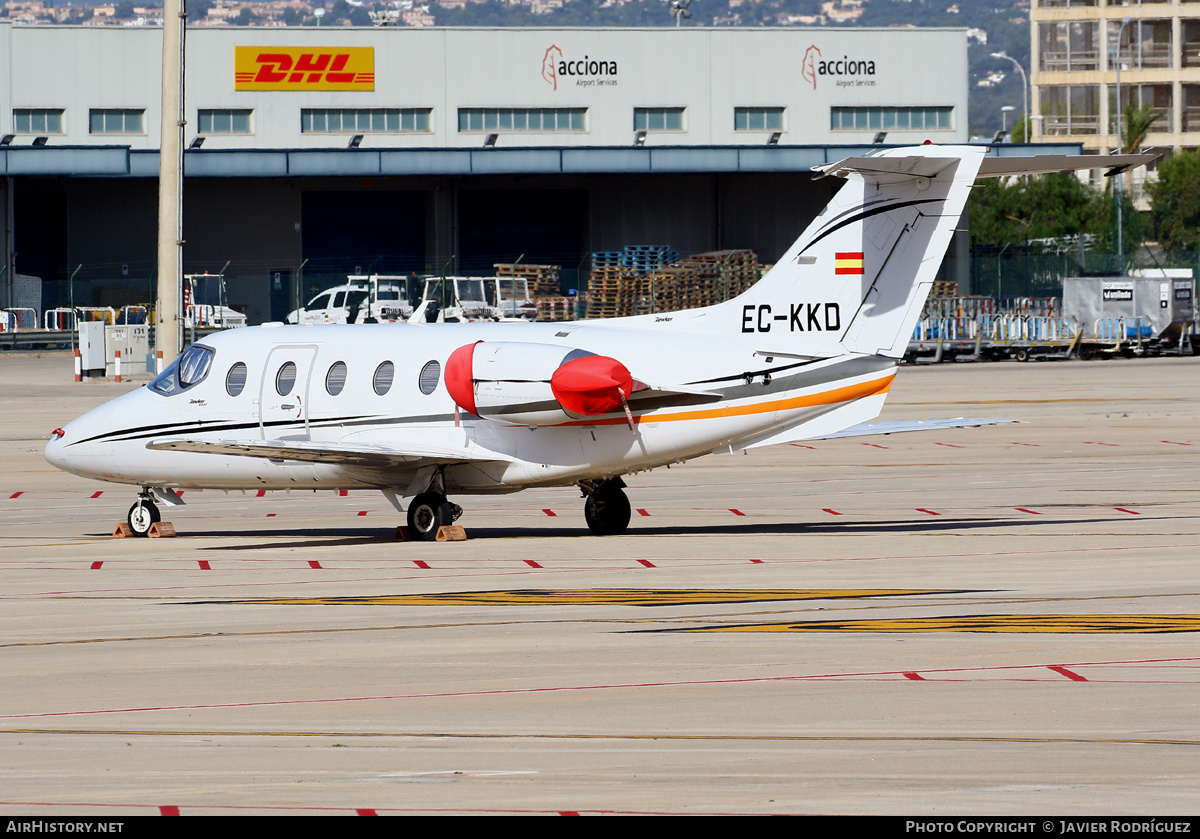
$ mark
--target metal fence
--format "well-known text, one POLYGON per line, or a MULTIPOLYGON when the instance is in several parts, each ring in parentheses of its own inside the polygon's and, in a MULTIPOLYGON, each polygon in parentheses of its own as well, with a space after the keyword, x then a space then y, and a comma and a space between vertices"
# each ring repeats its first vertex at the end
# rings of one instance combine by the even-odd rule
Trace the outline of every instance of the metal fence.
POLYGON ((1120 275, 1133 268, 1191 268, 1200 276, 1200 252, 1160 253, 1143 248, 1133 253, 1127 253, 1125 270, 1119 265, 1116 253, 1106 248, 1092 248, 1081 238, 1076 247, 1069 243, 1006 246, 972 244, 970 265, 970 294, 1000 299, 1023 297, 1041 298, 1061 297, 1064 277, 1120 275))

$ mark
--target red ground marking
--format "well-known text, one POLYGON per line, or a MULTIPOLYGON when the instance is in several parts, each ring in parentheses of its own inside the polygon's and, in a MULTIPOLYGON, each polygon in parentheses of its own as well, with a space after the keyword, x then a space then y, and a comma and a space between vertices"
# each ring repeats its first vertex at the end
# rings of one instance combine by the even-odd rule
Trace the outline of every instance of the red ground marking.
POLYGON ((635 511, 641 516, 647 517, 651 515, 644 509, 640 509, 640 508, 635 511))
POLYGON ((745 516, 746 514, 735 508, 729 508, 731 512, 737 516, 745 516))
POLYGON ((935 445, 958 448, 964 448, 964 446, 957 444, 948 444, 939 442, 935 442, 935 445))
MULTIPOLYGON (((280 699, 265 701, 167 706, 102 708, 17 714, 0 714, 0 719, 50 718, 184 710, 352 703, 457 697, 580 692, 638 688, 818 681, 901 675, 904 671, 832 671, 800 675, 626 683, 604 683, 448 692, 443 693, 337 696, 320 699, 280 699)), ((999 673, 1006 671, 1025 672, 1062 666, 1036 663, 1026 664, 944 668, 932 668, 923 672, 943 674, 999 673)), ((1191 667, 1200 662, 1198 657, 1074 661, 1071 666, 1091 666, 1185 664, 1191 667)), ((1009 680, 1030 681, 1029 677, 1019 676, 1009 680)))
POLYGON ((1037 515, 1041 515, 1041 513, 1027 508, 1014 508, 1018 511, 1030 514, 1037 515))
POLYGON ((310 568, 315 569, 321 570, 323 568, 318 561, 314 560, 309 560, 308 564, 310 568))
POLYGON ((265 497, 267 491, 263 490, 258 490, 256 493, 256 497, 265 497))
POLYGON ((178 496, 182 496, 185 492, 184 490, 177 490, 176 493, 178 496))
POLYGON ((1040 447, 1040 444, 1034 444, 1019 442, 1014 442, 1010 445, 1016 445, 1032 447, 1040 447))
POLYGON ((1084 682, 1088 681, 1086 678, 1063 667, 1059 666, 1049 666, 1049 669, 1064 676, 1073 681, 1077 681, 1084 682))
POLYGON ((639 563, 645 567, 652 568, 656 567, 654 564, 647 560, 638 560, 639 563))
POLYGON ((103 491, 97 491, 91 495, 90 498, 94 499, 99 497, 102 495, 103 491))
POLYGON ((1140 513, 1126 508, 1120 507, 1115 507, 1112 509, 1134 515, 1140 515, 1140 513))
POLYGON ((760 559, 752 559, 749 561, 753 564, 763 564, 764 561, 760 559))
POLYGON ((575 811, 558 811, 559 816, 579 816, 579 812, 575 811))
POLYGON ((278 514, 274 513, 270 513, 265 515, 267 516, 265 517, 274 517, 278 514))
POLYGON ((166 806, 160 806, 159 808, 161 816, 180 816, 179 806, 174 806, 168 805, 166 806))
POLYGON ((199 560, 198 562, 200 570, 211 570, 210 563, 206 560, 199 560))
POLYGON ((862 445, 885 449, 890 448, 879 444, 872 443, 862 443, 862 445))
POLYGON ((10 495, 10 499, 15 499, 22 495, 24 491, 19 491, 10 495))
POLYGON ((361 816, 376 816, 379 814, 373 809, 356 809, 355 811, 356 815, 361 816))
POLYGON ((344 489, 340 490, 338 490, 338 495, 341 497, 347 497, 348 495, 348 491, 344 489))
MULTIPOLYGON (((1191 443, 1164 440, 1160 442, 1171 444, 1186 446, 1191 446, 1191 443)), ((12 496, 15 497, 17 496, 12 496)))
POLYGON ((531 567, 540 569, 544 567, 535 561, 531 560, 524 560, 525 563, 531 567))
POLYGON ((364 510, 362 511, 358 511, 357 516, 365 516, 367 515, 368 511, 364 510))
POLYGON ((800 444, 792 443, 788 445, 796 447, 808 449, 813 450, 817 447, 800 444))
POLYGON ((418 560, 413 563, 419 568, 428 570, 431 567, 424 561, 418 560))
POLYGON ((103 562, 101 561, 94 561, 89 568, 92 570, 99 570, 102 566, 103 562))
POLYGON ((917 511, 936 516, 941 515, 940 513, 928 509, 922 508, 917 508, 917 511))
POLYGON ((556 513, 550 509, 543 509, 542 512, 546 515, 552 517, 556 517, 556 513))
POLYGON ((841 513, 835 510, 828 508, 822 508, 822 511, 832 515, 842 515, 841 513))
POLYGON ((921 676, 914 672, 904 672, 903 675, 907 680, 921 681, 926 680, 921 676))

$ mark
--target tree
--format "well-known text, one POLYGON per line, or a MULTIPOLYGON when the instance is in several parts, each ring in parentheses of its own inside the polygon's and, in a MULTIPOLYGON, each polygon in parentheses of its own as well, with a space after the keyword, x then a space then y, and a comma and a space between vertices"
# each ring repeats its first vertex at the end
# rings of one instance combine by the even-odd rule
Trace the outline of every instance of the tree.
POLYGON ((1132 154, 1142 145, 1153 123, 1157 120, 1159 116, 1151 105, 1130 105, 1125 108, 1123 115, 1122 146, 1122 153, 1132 154))
POLYGON ((991 244, 1021 243, 1032 239, 1055 238, 1085 233, 1108 233, 1106 198, 1071 174, 1060 173, 1014 180, 1009 183, 997 178, 983 179, 971 193, 969 208, 970 227, 977 240, 991 244))
POLYGON ((1200 151, 1186 151, 1170 156, 1159 163, 1157 181, 1147 182, 1147 191, 1151 197, 1152 213, 1158 232, 1159 243, 1168 251, 1200 250, 1200 151))

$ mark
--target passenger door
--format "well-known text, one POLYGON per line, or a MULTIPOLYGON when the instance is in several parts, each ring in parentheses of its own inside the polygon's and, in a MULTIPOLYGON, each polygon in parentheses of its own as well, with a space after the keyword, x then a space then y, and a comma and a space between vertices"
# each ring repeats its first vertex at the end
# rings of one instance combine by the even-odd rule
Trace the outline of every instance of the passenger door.
POLYGON ((309 438, 309 386, 317 349, 316 345, 287 345, 276 347, 269 353, 260 385, 259 404, 259 417, 260 435, 262 439, 305 440, 309 438))

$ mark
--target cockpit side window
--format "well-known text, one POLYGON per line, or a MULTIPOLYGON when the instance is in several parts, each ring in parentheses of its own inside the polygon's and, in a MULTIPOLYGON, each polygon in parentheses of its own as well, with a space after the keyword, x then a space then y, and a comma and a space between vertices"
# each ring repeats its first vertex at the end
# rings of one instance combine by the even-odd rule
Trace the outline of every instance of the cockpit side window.
POLYGON ((170 396, 188 389, 204 381, 212 367, 215 354, 212 349, 203 345, 197 344, 190 347, 149 384, 152 389, 164 395, 170 396))

